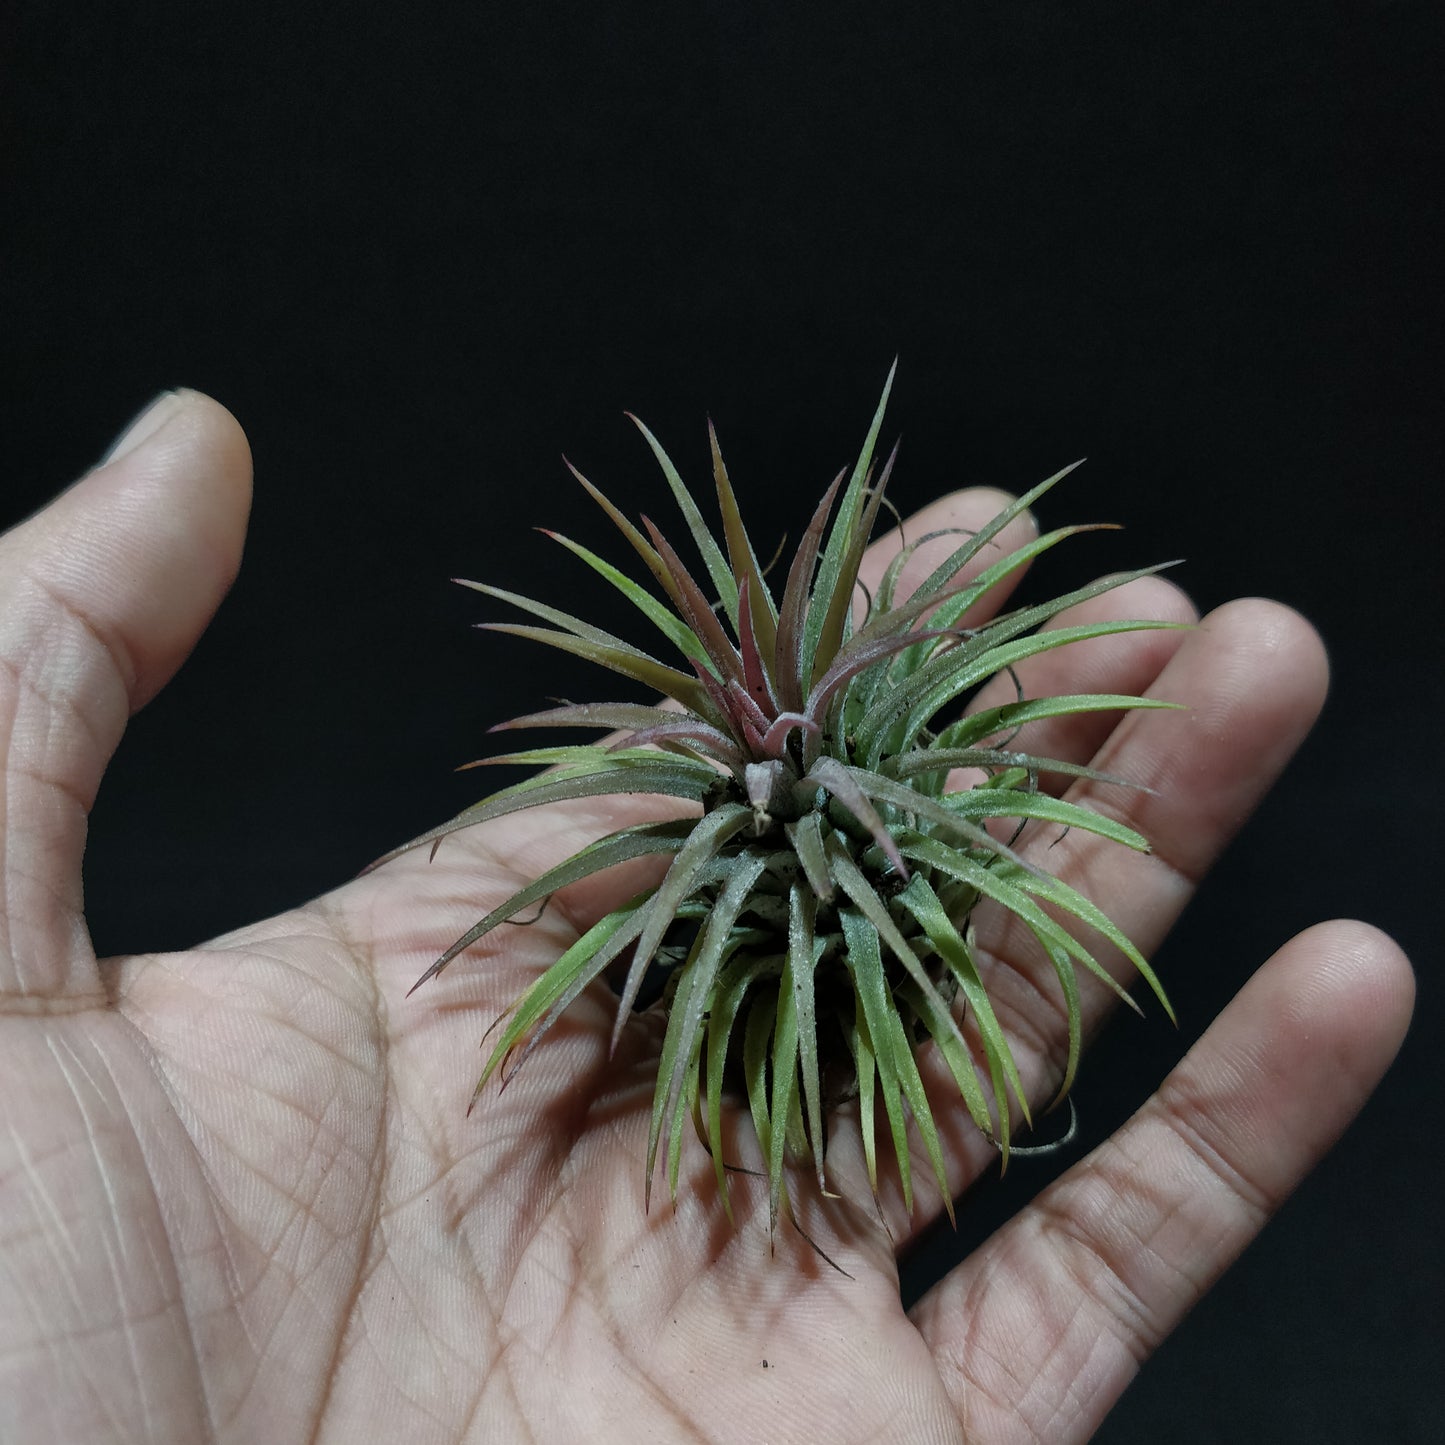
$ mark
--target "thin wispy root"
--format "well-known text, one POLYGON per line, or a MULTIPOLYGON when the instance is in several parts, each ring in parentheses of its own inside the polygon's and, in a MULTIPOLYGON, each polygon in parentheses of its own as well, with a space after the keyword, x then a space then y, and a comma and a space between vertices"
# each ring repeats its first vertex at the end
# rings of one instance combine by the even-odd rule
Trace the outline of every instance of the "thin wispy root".
POLYGON ((1048 478, 958 543, 905 600, 896 595, 912 546, 895 556, 855 626, 860 564, 884 503, 893 455, 874 477, 873 455, 893 377, 891 372, 857 461, 826 489, 775 597, 765 579, 710 426, 720 535, 711 530, 660 442, 637 421, 675 497, 702 567, 695 572, 650 519, 635 527, 586 477, 571 469, 637 555, 650 588, 566 536, 547 534, 623 594, 661 636, 670 662, 550 604, 475 582, 465 584, 537 620, 484 625, 583 657, 674 701, 671 709, 629 702, 567 703, 498 727, 626 730, 624 741, 530 748, 483 761, 542 768, 405 846, 433 845, 451 832, 549 802, 648 792, 701 803, 701 817, 621 828, 588 845, 513 895, 455 941, 422 976, 423 983, 498 925, 523 915, 561 888, 645 854, 667 861, 661 883, 615 908, 580 937, 511 1005, 476 1089, 513 1076, 566 1009, 615 963, 622 977, 613 1046, 650 975, 664 974, 658 1008, 667 1016, 647 1150, 646 1197, 660 1161, 675 1198, 687 1122, 711 1153, 723 1208, 732 1213, 721 1141, 724 1098, 743 1098, 767 1169, 770 1226, 791 1215, 784 1169, 789 1159, 810 1165, 826 1193, 825 1117, 837 1099, 857 1097, 867 1175, 877 1192, 880 1112, 910 1209, 909 1120, 948 1199, 943 1150, 915 1056, 928 1043, 937 1048, 975 1125, 1009 1159, 1011 1109, 1031 1120, 1019 1071, 975 962, 973 910, 992 904, 1012 912, 1051 962, 1069 1021, 1062 1098, 1074 1082, 1081 1042, 1078 970, 1129 996, 1060 918, 1076 920, 1125 955, 1168 1012, 1164 991, 1141 953, 1089 899, 1019 855, 989 827, 994 820, 1087 831, 1139 852, 1149 845, 1134 829, 1040 790, 1042 774, 1084 777, 1128 788, 1128 780, 1012 747, 1024 724, 1093 711, 1169 707, 1156 699, 1098 693, 1036 698, 957 718, 958 704, 990 678, 1046 651, 1098 636, 1170 626, 1147 618, 1041 629, 1067 609, 1161 568, 1112 574, 1054 599, 963 626, 974 603, 1084 526, 1055 529, 1005 553, 995 539, 1074 468, 1048 478), (949 788, 960 768, 981 777, 974 787, 949 788), (973 1044, 960 1029, 959 1012, 973 1014, 973 1044))

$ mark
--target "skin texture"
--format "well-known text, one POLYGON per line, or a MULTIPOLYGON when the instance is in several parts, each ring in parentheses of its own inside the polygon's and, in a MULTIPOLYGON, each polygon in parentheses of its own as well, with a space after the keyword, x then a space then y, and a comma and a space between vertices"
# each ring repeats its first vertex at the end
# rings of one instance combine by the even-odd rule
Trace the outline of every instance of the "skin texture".
MULTIPOLYGON (((1134 1119, 1015 1218, 906 1315, 899 1305, 894 1251, 942 1205, 924 1189, 909 1220, 889 1179, 874 1210, 844 1117, 829 1159, 837 1200, 825 1211, 801 1174, 793 1182, 801 1225, 852 1278, 826 1266, 790 1227, 770 1245, 759 1181, 734 1175, 735 1229, 718 1207, 705 1154, 690 1140, 678 1205, 642 1210, 642 1172, 658 1027, 639 1017, 608 1063, 609 996, 585 996, 508 1088, 465 1115, 482 1030, 575 933, 643 881, 640 867, 566 890, 533 927, 501 929, 411 1000, 405 991, 442 947, 520 883, 607 827, 664 813, 669 804, 589 802, 528 813, 448 839, 432 864, 414 852, 293 912, 175 955, 95 960, 82 916, 80 874, 88 809, 127 718, 164 685, 200 634, 238 565, 249 498, 249 454, 237 423, 208 398, 180 392, 140 421, 141 438, 0 541, 0 861, 0 1439, 16 1442, 372 1441, 1073 1441, 1087 1438, 1155 1345, 1239 1252, 1358 1110, 1399 1047, 1413 1000, 1410 967, 1391 941, 1360 923, 1325 923, 1294 939, 1264 964, 1134 1119)), ((1280 605, 1252 599, 1220 608, 1194 630, 1096 641, 1036 658, 1024 680, 1030 691, 1147 690, 1190 708, 1039 725, 1027 744, 1152 783, 1156 796, 1075 789, 1155 841, 1147 858, 1073 832, 1048 860, 1150 951, 1308 729, 1326 689, 1326 660, 1309 625, 1280 605)), ((1036 1100, 1057 1080, 1064 1042, 1055 997, 1020 931, 981 923, 984 965, 1036 1100)), ((1155 579, 1094 601, 1081 614, 1192 616, 1182 593, 1155 579)), ((935 504, 909 532, 981 522, 999 496, 965 491, 935 504)), ((993 1160, 962 1123, 944 1130, 955 1192, 993 1160)), ((1091 1026, 1108 1007, 1097 986, 1084 996, 1091 1026)), ((883 539, 869 562, 875 578, 896 540, 883 539)), ((750 1162, 743 1130, 729 1150, 750 1162)))

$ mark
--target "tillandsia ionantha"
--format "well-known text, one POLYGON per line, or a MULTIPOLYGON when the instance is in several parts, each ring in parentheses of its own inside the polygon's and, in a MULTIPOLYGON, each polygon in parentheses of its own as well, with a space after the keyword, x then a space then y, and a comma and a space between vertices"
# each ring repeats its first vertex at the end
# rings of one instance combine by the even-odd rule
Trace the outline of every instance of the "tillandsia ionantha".
POLYGON ((826 1193, 825 1120, 838 1101, 856 1097, 867 1173, 877 1193, 879 1102, 910 1209, 909 1118, 948 1202, 942 1147, 915 1055, 936 1046, 973 1121, 1008 1161, 1012 1108, 1031 1121, 1020 1073, 977 966, 973 912, 990 905, 1009 910, 1032 934, 1055 970, 1069 1028, 1060 1099, 1073 1084, 1081 1046, 1080 967, 1134 1006, 1126 991, 1059 918, 1077 919, 1127 957, 1168 1011, 1159 981, 1131 941, 1087 897, 1016 850, 1026 826, 1085 830, 1142 852, 1149 844, 1132 828, 1040 788, 1041 775, 1068 775, 1131 787, 1127 780, 1011 746, 1025 724, 1084 712, 1169 705, 1128 695, 1025 696, 1014 667, 1027 658, 1095 636, 1168 625, 1140 619, 1044 627, 1066 609, 1160 568, 1109 575, 1054 599, 963 625, 977 600, 1084 526, 1059 527, 1003 554, 997 536, 1074 468, 1046 479, 958 543, 904 599, 900 574, 925 537, 901 547, 870 597, 859 582, 860 563, 882 509, 897 447, 875 475, 874 451, 893 378, 891 373, 857 461, 829 485, 802 536, 778 596, 770 589, 709 425, 721 540, 713 533, 661 444, 637 421, 680 508, 706 574, 702 579, 649 519, 638 529, 580 471, 573 474, 626 538, 661 597, 572 539, 548 533, 633 603, 678 656, 672 664, 562 609, 485 584, 465 583, 544 622, 483 624, 596 662, 671 701, 568 703, 499 724, 499 729, 580 728, 612 732, 599 742, 528 749, 484 760, 543 768, 405 846, 434 845, 450 832, 549 802, 603 795, 662 793, 701 807, 684 817, 611 831, 523 887, 458 938, 417 981, 420 986, 490 931, 576 881, 642 855, 660 855, 660 882, 609 912, 562 953, 509 1008, 472 1100, 495 1074, 510 1079, 577 997, 612 972, 620 982, 613 1047, 649 978, 664 975, 656 1007, 666 1013, 646 1158, 645 1200, 661 1157, 675 1199, 687 1120, 711 1154, 723 1206, 732 1216, 722 1123, 725 1098, 745 1098, 769 1182, 771 1227, 789 1206, 785 1164, 810 1163, 826 1193), (967 695, 996 674, 1014 677, 1015 702, 948 718, 967 695))

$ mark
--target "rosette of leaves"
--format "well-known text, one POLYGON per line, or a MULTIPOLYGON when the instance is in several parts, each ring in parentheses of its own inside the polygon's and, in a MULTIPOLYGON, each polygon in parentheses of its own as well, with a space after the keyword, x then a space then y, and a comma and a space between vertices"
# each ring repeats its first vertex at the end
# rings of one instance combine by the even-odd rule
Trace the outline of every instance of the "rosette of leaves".
POLYGON ((1159 981, 1132 942, 1084 895, 1021 856, 1014 845, 1025 825, 1088 830, 1131 850, 1149 847, 1134 829, 1041 789, 1040 776, 1062 774, 1130 785, 1073 762, 1034 755, 1011 746, 1024 723, 1091 711, 1166 706, 1140 697, 1098 694, 1033 697, 961 717, 959 703, 986 681, 1030 657, 1092 637, 1166 625, 1145 619, 1041 628, 1065 610, 1159 567, 1107 576, 1056 598, 965 627, 961 619, 990 590, 1084 527, 1060 527, 1005 553, 994 539, 1072 469, 1043 481, 957 545, 905 599, 897 594, 902 569, 923 537, 898 552, 871 598, 861 591, 858 568, 882 508, 895 453, 874 475, 873 459, 892 374, 856 463, 826 489, 775 595, 745 525, 714 434, 709 426, 721 538, 712 531, 661 444, 637 421, 673 493, 702 566, 699 573, 649 519, 637 528, 586 477, 574 476, 617 526, 656 592, 570 538, 547 534, 623 594, 661 637, 670 661, 555 606, 488 585, 465 583, 537 620, 482 624, 592 661, 671 701, 569 703, 500 724, 500 729, 593 729, 613 734, 599 741, 529 749, 483 760, 542 768, 405 846, 416 847, 518 810, 580 797, 652 793, 700 805, 675 821, 622 827, 593 842, 502 902, 453 943, 417 982, 426 982, 486 934, 580 879, 645 855, 659 855, 659 882, 594 923, 511 1005, 476 1088, 514 1075, 572 1003, 607 974, 618 986, 614 1047, 648 977, 665 976, 655 1003, 666 1015, 647 1149, 646 1198, 661 1158, 674 1198, 688 1121, 711 1152, 719 1193, 731 1216, 722 1124, 725 1099, 745 1099, 770 1184, 770 1223, 787 1207, 786 1161, 809 1161, 826 1192, 826 1119, 838 1100, 856 1097, 867 1173, 877 1191, 880 1116, 911 1209, 910 1120, 947 1198, 942 1147, 915 1056, 926 1045, 937 1048, 973 1121, 1008 1160, 1012 1112, 1031 1120, 1019 1071, 976 964, 972 914, 983 906, 1007 909, 1028 928, 1053 966, 1069 1026, 1061 1098, 1074 1081, 1081 1040, 1078 970, 1133 1000, 1061 919, 1075 919, 1123 953, 1168 1010, 1159 981))

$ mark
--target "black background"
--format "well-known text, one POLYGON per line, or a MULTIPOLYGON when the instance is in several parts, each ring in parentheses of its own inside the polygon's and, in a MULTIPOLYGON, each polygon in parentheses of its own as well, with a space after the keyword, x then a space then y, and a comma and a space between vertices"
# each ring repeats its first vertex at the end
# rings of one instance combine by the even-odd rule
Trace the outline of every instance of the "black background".
MULTIPOLYGON (((1264 956, 1317 917, 1357 914, 1395 932, 1421 969, 1421 1010, 1396 1070, 1342 1145, 1144 1372, 1099 1437, 1107 1441, 1437 1440, 1443 1272, 1439 1238, 1438 749, 1445 657, 1440 641, 1440 7, 1426 3, 1157 4, 1072 0, 784 7, 731 0, 592 6, 212 4, 13 6, 4 44, 0 521, 16 520, 99 456, 127 416, 167 385, 209 389, 246 424, 258 466, 254 522, 243 577, 180 680, 135 723, 95 811, 87 884, 101 951, 181 945, 301 900, 474 798, 475 782, 450 768, 487 750, 484 726, 593 679, 468 625, 497 610, 446 579, 477 575, 619 621, 605 587, 528 528, 551 524, 619 556, 558 460, 562 450, 631 510, 671 505, 623 407, 648 419, 690 477, 706 480, 705 414, 713 415, 756 530, 776 541, 856 449, 892 356, 902 359, 886 437, 905 436, 894 496, 905 509, 971 481, 1019 490, 1085 452, 1090 464, 1047 502, 1044 521, 1121 520, 1127 533, 1077 541, 1038 584, 1185 553, 1178 579, 1207 607, 1239 593, 1270 593, 1313 617, 1334 655, 1335 687, 1322 725, 1157 959, 1184 1026, 1126 1019, 1109 1032, 1078 1088, 1085 1135, 1060 1166, 1125 1118, 1264 956)), ((1020 1162, 906 1271, 913 1294, 1049 1178, 1053 1165, 1020 1162)))

